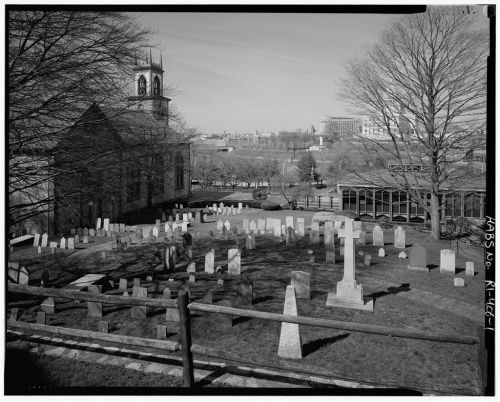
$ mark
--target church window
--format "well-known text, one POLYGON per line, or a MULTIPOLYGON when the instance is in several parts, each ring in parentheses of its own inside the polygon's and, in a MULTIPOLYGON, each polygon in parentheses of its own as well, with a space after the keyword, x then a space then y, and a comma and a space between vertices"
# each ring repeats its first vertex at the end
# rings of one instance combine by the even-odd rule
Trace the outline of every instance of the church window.
POLYGON ((176 183, 175 187, 176 189, 180 189, 184 188, 184 162, 183 158, 181 154, 177 154, 175 161, 175 183, 176 183))
POLYGON ((159 76, 155 76, 154 80, 153 81, 153 94, 156 95, 160 95, 160 81, 158 77, 159 76))
POLYGON ((146 80, 144 76, 142 74, 139 78, 138 83, 138 95, 146 95, 146 80))

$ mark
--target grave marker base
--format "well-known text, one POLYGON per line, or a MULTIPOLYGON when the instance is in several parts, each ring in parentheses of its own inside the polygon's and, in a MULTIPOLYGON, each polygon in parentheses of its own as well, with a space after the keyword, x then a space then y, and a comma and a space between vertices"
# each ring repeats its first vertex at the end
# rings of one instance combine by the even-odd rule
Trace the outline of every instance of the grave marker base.
POLYGON ((422 267, 412 266, 408 265, 408 269, 411 270, 426 272, 430 272, 430 269, 426 267, 422 267))

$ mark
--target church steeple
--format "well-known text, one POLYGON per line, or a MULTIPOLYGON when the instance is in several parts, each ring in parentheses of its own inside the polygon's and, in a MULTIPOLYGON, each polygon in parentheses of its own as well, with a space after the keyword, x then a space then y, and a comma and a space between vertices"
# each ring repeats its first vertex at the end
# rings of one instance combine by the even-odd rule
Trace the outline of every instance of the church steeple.
POLYGON ((137 64, 132 68, 133 72, 133 77, 132 96, 128 99, 132 101, 137 108, 152 112, 155 118, 160 119, 168 119, 168 104, 170 99, 163 96, 163 79, 164 71, 162 65, 162 57, 160 52, 160 63, 154 63, 151 48, 149 48, 149 59, 146 51, 145 62, 137 64))

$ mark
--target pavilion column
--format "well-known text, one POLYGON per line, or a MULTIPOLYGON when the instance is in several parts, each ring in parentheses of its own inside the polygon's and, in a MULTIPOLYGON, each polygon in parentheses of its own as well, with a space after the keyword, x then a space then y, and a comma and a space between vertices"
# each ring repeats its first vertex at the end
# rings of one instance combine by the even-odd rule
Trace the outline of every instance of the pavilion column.
POLYGON ((465 215, 465 207, 464 203, 465 197, 464 193, 462 192, 460 196, 461 204, 460 209, 461 207, 461 217, 464 217, 465 215))
POLYGON ((392 221, 393 219, 393 191, 391 188, 389 191, 389 220, 392 221))
POLYGON ((406 193, 407 211, 407 222, 410 222, 410 218, 412 202, 411 201, 410 194, 408 193, 406 193))
POLYGON ((356 214, 359 215, 360 215, 360 211, 359 198, 359 191, 358 189, 354 190, 356 191, 356 214))
POLYGON ((376 219, 376 191, 374 188, 372 191, 373 196, 372 194, 373 204, 373 219, 376 219))

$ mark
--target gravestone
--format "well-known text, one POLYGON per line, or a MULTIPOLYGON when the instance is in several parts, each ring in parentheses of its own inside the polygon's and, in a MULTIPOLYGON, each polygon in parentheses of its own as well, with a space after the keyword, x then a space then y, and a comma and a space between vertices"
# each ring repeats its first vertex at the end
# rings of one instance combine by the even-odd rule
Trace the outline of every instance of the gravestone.
POLYGON ((36 233, 34 236, 33 248, 34 247, 38 247, 40 242, 40 234, 36 233))
POLYGON ((110 221, 109 218, 105 218, 103 222, 103 229, 106 231, 111 230, 109 229, 109 225, 110 221))
POLYGON ((366 245, 366 231, 362 230, 360 230, 360 236, 358 240, 356 241, 358 245, 366 245))
POLYGON ((381 257, 385 257, 385 252, 384 248, 380 248, 378 251, 378 256, 381 257))
POLYGON ((76 234, 76 228, 71 228, 70 231, 70 235, 73 236, 76 234))
POLYGON ((100 230, 101 228, 101 218, 97 218, 96 225, 96 229, 100 230))
POLYGON ((243 229, 244 233, 248 234, 250 233, 249 224, 249 219, 243 219, 243 229))
POLYGON ((221 237, 222 235, 225 239, 227 236, 227 229, 225 225, 222 226, 222 230, 221 237))
POLYGON ((38 254, 40 254, 42 253, 42 249, 41 246, 38 246, 38 250, 37 248, 38 254))
POLYGON ((401 251, 398 255, 399 259, 406 259, 407 257, 406 253, 403 251, 401 251))
POLYGON ((176 212, 175 217, 175 221, 178 222, 180 221, 179 217, 179 213, 176 212))
POLYGON ((176 246, 166 246, 164 250, 164 269, 167 271, 174 271, 177 261, 177 253, 176 246))
POLYGON ((266 221, 263 219, 258 219, 258 221, 257 225, 259 233, 261 234, 265 233, 266 227, 266 221))
POLYGON ((69 249, 73 249, 75 248, 74 243, 74 238, 71 237, 67 239, 67 248, 69 249))
POLYGON ((50 242, 49 245, 50 249, 51 247, 51 252, 54 253, 55 253, 55 251, 57 247, 57 242, 50 242))
POLYGON ((324 236, 324 245, 326 250, 335 250, 335 233, 333 229, 325 229, 324 236))
POLYGON ((285 221, 285 225, 288 229, 288 227, 294 228, 294 221, 293 216, 286 216, 285 221))
POLYGON ((119 226, 119 230, 120 232, 124 232, 126 231, 125 228, 125 223, 120 223, 119 226))
POLYGON ((222 221, 220 220, 218 220, 217 223, 217 231, 220 233, 222 233, 223 229, 224 226, 222 221))
POLYGON ((247 236, 246 239, 246 247, 248 250, 252 250, 255 249, 255 237, 251 236, 247 236))
POLYGON ((29 273, 25 266, 20 266, 18 273, 18 284, 21 285, 28 285, 29 283, 29 273))
MULTIPOLYGON (((166 308, 166 315, 165 317, 167 322, 171 322, 178 323, 179 321, 179 310, 176 308, 166 308)), ((170 300, 171 298, 171 291, 168 287, 163 290, 163 299, 167 299, 170 300)))
POLYGON ((325 262, 327 263, 331 263, 335 264, 336 262, 336 256, 335 249, 331 250, 326 250, 325 255, 325 262))
POLYGON ((42 247, 47 247, 48 241, 48 236, 45 232, 42 236, 41 248, 42 247))
POLYGON ((80 226, 78 229, 77 227, 77 233, 79 236, 83 236, 83 230, 80 226))
POLYGON ((66 240, 64 237, 60 239, 60 247, 61 249, 65 249, 66 247, 66 240))
POLYGON ((318 231, 319 233, 319 222, 317 221, 312 221, 311 224, 311 228, 310 226, 311 231, 318 231))
POLYGON ((255 221, 253 219, 250 223, 249 227, 251 235, 252 234, 257 234, 257 225, 255 221))
POLYGON ((87 227, 85 227, 82 232, 83 236, 87 236, 89 235, 89 231, 87 227))
POLYGON ((253 304, 253 285, 252 281, 247 277, 249 276, 244 276, 239 283, 236 290, 236 294, 235 306, 249 306, 253 304))
POLYGON ((80 238, 78 234, 74 236, 74 243, 76 244, 80 242, 80 238))
MULTIPOLYGON (((147 306, 131 306, 131 318, 145 319, 147 315, 147 306)), ((132 296, 134 297, 147 298, 147 288, 145 288, 138 286, 134 286, 133 289, 132 296)), ((135 280, 134 278, 134 282, 135 284, 135 280)))
POLYGON ((165 339, 167 336, 167 326, 163 325, 157 325, 157 339, 165 339))
POLYGON ((124 291, 127 290, 128 284, 128 283, 127 279, 123 278, 120 278, 119 283, 119 289, 120 291, 124 291))
POLYGON ((55 314, 55 301, 54 297, 48 297, 42 302, 41 306, 41 310, 48 314, 55 314))
POLYGON ((229 231, 231 226, 229 221, 227 219, 224 223, 224 227, 225 226, 227 231, 229 231))
POLYGON ((320 236, 319 231, 315 230, 310 230, 309 235, 310 233, 310 243, 313 244, 320 244, 320 236))
POLYGON ((420 244, 416 243, 410 248, 408 269, 420 271, 428 272, 431 270, 427 266, 427 250, 420 244))
POLYGON ((304 218, 297 218, 296 221, 296 226, 297 226, 296 230, 297 236, 302 238, 303 237, 305 236, 305 225, 304 218))
MULTIPOLYGON (((278 356, 282 358, 297 359, 302 359, 302 349, 301 338, 298 324, 294 323, 282 322, 278 351, 278 356)), ((294 285, 288 285, 286 291, 283 315, 297 316, 297 309, 295 289, 294 285)))
MULTIPOLYGON (((104 303, 94 302, 89 302, 91 301, 87 302, 88 308, 88 315, 89 317, 93 317, 102 318, 103 304, 104 303)), ((88 289, 88 292, 95 294, 101 294, 102 292, 102 286, 100 285, 89 285, 87 289, 88 289)))
POLYGON ((371 259, 372 259, 371 255, 367 254, 364 257, 364 265, 366 266, 370 266, 371 264, 371 259))
POLYGON ((46 312, 42 311, 38 311, 40 312, 37 312, 37 316, 36 321, 37 324, 46 325, 46 312))
POLYGON ((196 265, 193 261, 192 263, 189 263, 187 267, 187 271, 188 275, 190 273, 195 273, 196 271, 196 265))
POLYGON ((9 321, 17 321, 18 316, 19 312, 19 308, 13 308, 11 309, 10 310, 9 321))
POLYGON ((215 255, 215 251, 216 250, 212 249, 208 251, 205 256, 205 272, 208 273, 213 274, 214 272, 215 255))
POLYGON ((188 222, 189 220, 188 214, 187 213, 183 213, 182 216, 182 221, 184 222, 188 222))
POLYGON ((460 287, 464 287, 465 286, 465 282, 463 278, 454 278, 454 286, 460 287))
POLYGON ((188 226, 187 222, 184 222, 184 220, 181 224, 181 232, 187 232, 188 230, 188 226))
POLYGON ((286 246, 293 247, 297 246, 296 245, 296 240, 295 231, 292 227, 288 227, 287 229, 286 236, 286 246))
POLYGON ((157 239, 159 235, 159 230, 157 226, 154 226, 152 232, 153 237, 157 239))
POLYGON ((83 241, 82 239, 83 244, 88 244, 88 236, 83 236, 83 241))
POLYGON ((291 285, 295 287, 296 297, 298 299, 310 299, 310 273, 302 271, 291 271, 291 285))
POLYGON ((373 246, 377 246, 384 247, 384 233, 382 229, 379 225, 376 225, 373 230, 372 234, 373 238, 373 246))
POLYGON ((452 250, 445 249, 440 251, 440 273, 450 273, 455 274, 455 252, 452 250))
POLYGON ((195 274, 191 273, 190 273, 188 278, 188 282, 191 283, 195 283, 195 274))
POLYGON ((472 262, 466 262, 466 270, 465 275, 467 276, 471 276, 473 277, 475 275, 474 270, 474 263, 472 262))
POLYGON ((406 247, 405 240, 405 230, 403 230, 403 228, 399 226, 400 227, 397 227, 394 233, 394 247, 396 248, 403 249, 406 247))
POLYGON ((274 232, 274 236, 277 237, 281 237, 281 220, 276 220, 272 221, 274 222, 273 228, 274 232))
POLYGON ((329 230, 333 231, 335 230, 333 221, 326 221, 324 225, 324 229, 325 231, 329 230))
POLYGON ((89 228, 89 236, 95 236, 95 231, 92 227, 90 230, 89 228))
POLYGON ((229 249, 228 252, 228 274, 236 275, 240 275, 241 273, 241 254, 239 249, 229 249))
POLYGON ((327 299, 326 306, 352 308, 373 311, 373 300, 370 300, 365 303, 363 295, 363 286, 357 283, 355 277, 355 254, 354 239, 359 238, 359 231, 353 231, 353 219, 345 218, 345 229, 339 230, 338 236, 345 239, 344 262, 344 273, 342 281, 338 282, 336 292, 330 292, 327 299))
POLYGON ((109 332, 109 322, 107 321, 99 321, 98 324, 98 332, 107 333, 109 332))

